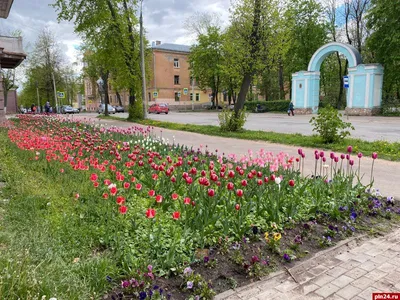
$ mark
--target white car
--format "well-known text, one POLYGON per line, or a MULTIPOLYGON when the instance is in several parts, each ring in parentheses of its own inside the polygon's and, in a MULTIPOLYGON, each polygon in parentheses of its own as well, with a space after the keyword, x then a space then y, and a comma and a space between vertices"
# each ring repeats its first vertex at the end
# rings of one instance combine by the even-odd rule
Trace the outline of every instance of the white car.
MULTIPOLYGON (((98 113, 100 114, 105 113, 105 104, 101 104, 98 109, 98 113)), ((108 113, 113 114, 117 113, 116 112, 115 108, 113 107, 109 104, 108 105, 108 113)))

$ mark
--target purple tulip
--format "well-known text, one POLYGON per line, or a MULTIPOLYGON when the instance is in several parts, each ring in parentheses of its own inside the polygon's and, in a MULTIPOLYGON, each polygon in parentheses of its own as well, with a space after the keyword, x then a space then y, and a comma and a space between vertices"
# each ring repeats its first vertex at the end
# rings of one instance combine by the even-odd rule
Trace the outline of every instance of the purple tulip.
POLYGON ((347 161, 348 160, 350 159, 350 155, 348 153, 346 156, 347 161))
POLYGON ((303 152, 302 148, 299 148, 298 150, 298 154, 301 155, 303 154, 303 152))
POLYGON ((330 158, 333 159, 335 158, 335 153, 331 152, 330 154, 330 158))
POLYGON ((354 164, 354 160, 349 160, 350 167, 351 166, 355 165, 354 164))
POLYGON ((360 151, 357 156, 358 156, 359 159, 362 158, 363 155, 360 151))
POLYGON ((326 157, 322 157, 322 161, 325 162, 326 162, 326 157))
POLYGON ((348 146, 347 148, 347 152, 350 153, 352 153, 353 149, 352 146, 348 146))
POLYGON ((320 157, 324 157, 324 155, 325 155, 323 151, 322 151, 319 153, 320 157))
POLYGON ((334 159, 335 162, 337 163, 339 161, 339 157, 335 156, 334 159))
POLYGON ((315 153, 315 159, 318 160, 319 160, 319 154, 317 153, 315 153))
POLYGON ((375 152, 373 152, 372 155, 372 159, 375 159, 373 160, 377 159, 378 154, 375 152))
POLYGON ((343 154, 341 154, 340 158, 343 160, 345 157, 345 155, 343 154))

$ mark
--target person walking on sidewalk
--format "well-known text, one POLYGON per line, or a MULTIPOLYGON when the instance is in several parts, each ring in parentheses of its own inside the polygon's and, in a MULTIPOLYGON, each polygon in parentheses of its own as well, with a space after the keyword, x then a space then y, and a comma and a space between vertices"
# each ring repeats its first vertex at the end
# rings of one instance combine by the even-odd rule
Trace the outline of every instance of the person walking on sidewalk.
POLYGON ((289 117, 291 113, 293 117, 294 115, 294 105, 292 100, 289 105, 288 111, 288 115, 289 117))

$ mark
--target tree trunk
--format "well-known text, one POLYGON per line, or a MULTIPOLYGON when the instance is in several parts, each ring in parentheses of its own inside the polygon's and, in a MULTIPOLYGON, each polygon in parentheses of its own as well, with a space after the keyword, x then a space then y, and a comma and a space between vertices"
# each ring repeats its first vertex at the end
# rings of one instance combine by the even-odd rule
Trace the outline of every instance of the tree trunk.
POLYGON ((108 71, 101 74, 101 77, 103 81, 104 97, 105 97, 104 101, 105 107, 105 111, 104 109, 105 116, 107 116, 109 115, 108 106, 109 102, 108 87, 108 83, 109 71, 108 71))
POLYGON ((252 78, 254 74, 254 64, 257 58, 257 54, 259 46, 260 38, 259 28, 261 19, 261 0, 254 0, 254 17, 253 21, 252 30, 249 43, 250 45, 250 59, 248 69, 244 74, 240 90, 237 101, 235 105, 235 117, 237 118, 239 115, 239 110, 243 109, 246 98, 252 78))
POLYGON ((279 96, 280 100, 284 99, 285 95, 284 88, 284 82, 283 73, 284 73, 282 60, 280 57, 279 62, 279 88, 280 86, 279 96))
POLYGON ((122 107, 123 106, 120 93, 117 91, 116 92, 116 93, 119 105, 120 106, 122 107))

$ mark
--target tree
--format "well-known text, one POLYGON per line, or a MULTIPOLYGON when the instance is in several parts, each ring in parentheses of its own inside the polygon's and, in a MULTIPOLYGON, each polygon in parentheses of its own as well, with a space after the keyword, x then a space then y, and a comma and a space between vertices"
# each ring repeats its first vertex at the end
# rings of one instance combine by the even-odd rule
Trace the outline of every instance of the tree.
POLYGON ((197 81, 200 88, 205 89, 209 87, 212 89, 213 101, 213 105, 218 106, 218 94, 220 90, 223 60, 223 36, 221 33, 219 28, 211 26, 207 30, 207 34, 200 34, 198 38, 198 44, 192 47, 189 57, 189 61, 192 74, 197 81))
POLYGON ((195 35, 196 39, 197 38, 201 35, 207 35, 208 31, 212 27, 216 28, 220 26, 221 22, 220 17, 219 15, 215 13, 205 12, 196 12, 185 20, 184 26, 187 31, 191 34, 195 35))
POLYGON ((293 73, 302 70, 307 70, 309 62, 316 50, 326 42, 327 38, 327 28, 323 8, 320 3, 315 0, 290 0, 288 4, 288 8, 286 12, 285 17, 287 24, 290 29, 290 46, 286 58, 286 64, 292 74, 293 73))
POLYGON ((400 74, 399 70, 400 66, 400 22, 398 22, 400 14, 400 6, 396 1, 386 0, 372 0, 371 5, 372 5, 367 15, 367 23, 368 29, 372 32, 371 36, 367 39, 367 45, 372 52, 374 61, 377 62, 382 63, 385 68, 384 87, 386 99, 393 95, 399 99, 400 99, 400 74))
MULTIPOLYGON (((100 56, 108 60, 113 56, 123 58, 113 60, 114 68, 119 70, 120 73, 124 72, 125 81, 130 94, 129 103, 132 108, 141 90, 141 79, 139 52, 139 35, 137 31, 138 20, 135 15, 137 8, 137 1, 117 0, 89 0, 85 1, 75 0, 57 0, 53 6, 57 9, 59 20, 65 20, 70 21, 74 20, 75 30, 84 40, 86 44, 90 45, 96 52, 100 50, 108 54, 108 57, 100 56)), ((109 63, 105 60, 104 64, 109 63)), ((108 72, 112 69, 109 67, 108 72)))
POLYGON ((370 4, 371 0, 345 0, 344 3, 345 12, 344 10, 345 22, 345 30, 348 43, 353 45, 361 54, 363 51, 364 42, 366 37, 366 27, 365 16, 370 4))

